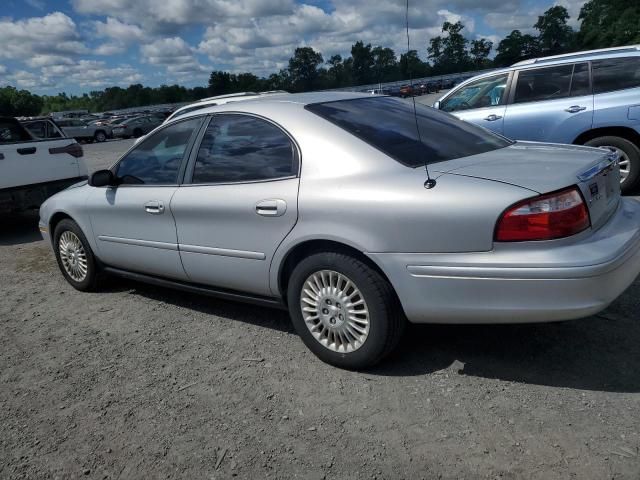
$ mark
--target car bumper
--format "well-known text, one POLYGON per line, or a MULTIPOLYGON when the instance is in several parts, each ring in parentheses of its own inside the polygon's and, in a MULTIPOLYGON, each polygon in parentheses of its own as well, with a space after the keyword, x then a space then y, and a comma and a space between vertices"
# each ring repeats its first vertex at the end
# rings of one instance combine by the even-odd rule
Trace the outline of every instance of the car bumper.
POLYGON ((640 274, 640 200, 622 199, 617 210, 607 223, 594 232, 589 231, 571 238, 556 241, 496 244, 493 251, 450 254, 388 253, 368 254, 388 276, 399 297, 408 319, 415 323, 519 323, 559 321, 581 318, 598 313, 616 299, 640 274))

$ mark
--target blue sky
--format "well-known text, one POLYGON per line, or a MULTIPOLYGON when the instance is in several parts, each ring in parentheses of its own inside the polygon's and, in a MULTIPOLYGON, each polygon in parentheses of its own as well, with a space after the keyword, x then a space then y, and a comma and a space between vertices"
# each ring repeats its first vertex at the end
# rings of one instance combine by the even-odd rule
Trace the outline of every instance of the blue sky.
MULTIPOLYGON (((0 86, 9 84, 41 94, 53 94, 63 91, 76 94, 115 85, 126 86, 134 82, 152 86, 176 83, 189 86, 206 85, 209 73, 215 69, 237 72, 250 71, 259 75, 267 75, 284 67, 297 46, 310 46, 322 52, 326 60, 333 54, 348 55, 351 45, 358 39, 374 45, 391 46, 399 54, 407 47, 403 33, 405 0, 60 0, 2 0, 3 6, 0 24, 0 86)), ((514 28, 530 31, 539 14, 554 4, 563 4, 571 12, 573 26, 577 26, 577 15, 584 0, 410 0, 411 44, 425 60, 428 40, 439 33, 442 22, 462 20, 468 39, 487 38, 496 42, 514 28)))

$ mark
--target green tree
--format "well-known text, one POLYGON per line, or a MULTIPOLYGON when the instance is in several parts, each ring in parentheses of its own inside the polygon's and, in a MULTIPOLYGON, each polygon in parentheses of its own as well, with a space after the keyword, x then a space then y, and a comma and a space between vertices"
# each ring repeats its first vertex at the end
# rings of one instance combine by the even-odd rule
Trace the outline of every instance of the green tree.
POLYGON ((491 62, 488 58, 493 46, 493 42, 489 41, 485 39, 479 39, 477 40, 472 40, 470 52, 474 66, 477 68, 485 68, 489 66, 491 62))
POLYGON ((376 46, 371 52, 373 57, 373 69, 375 73, 375 80, 378 82, 384 82, 396 80, 398 76, 398 63, 395 52, 390 48, 384 48, 380 46, 376 46))
POLYGON ((305 91, 312 90, 317 83, 319 76, 319 67, 324 61, 321 53, 317 52, 310 47, 299 47, 294 51, 294 56, 290 58, 288 69, 291 80, 292 88, 297 91, 305 91))
POLYGON ((582 49, 590 49, 619 46, 640 43, 640 3, 636 0, 589 0, 583 6, 578 17, 582 21, 577 37, 577 44, 582 49))
POLYGON ((540 50, 537 38, 527 34, 523 34, 518 30, 513 30, 509 35, 499 42, 494 60, 495 66, 509 66, 521 60, 531 58, 540 54, 540 50))
POLYGON ((43 101, 41 97, 32 94, 26 90, 18 90, 14 87, 8 86, 0 89, 0 115, 11 116, 33 116, 37 115, 41 112, 43 105, 43 101))
POLYGON ((353 82, 357 85, 369 84, 375 82, 375 77, 374 66, 375 62, 371 44, 364 45, 362 41, 358 41, 351 47, 352 71, 353 82))
POLYGON ((400 76, 404 79, 413 78, 413 79, 427 76, 429 73, 429 65, 420 59, 416 50, 410 50, 406 53, 401 55, 399 65, 400 76))
POLYGON ((462 33, 464 26, 460 21, 453 23, 446 21, 442 27, 442 32, 447 35, 431 38, 428 50, 429 57, 433 63, 434 70, 439 73, 450 73, 468 70, 473 65, 467 49, 468 41, 462 33))
POLYGON ((208 85, 209 92, 211 96, 222 95, 231 92, 231 74, 227 72, 221 71, 212 71, 209 78, 208 85))
POLYGON ((556 5, 545 11, 542 16, 539 16, 534 28, 539 31, 538 40, 539 45, 543 54, 557 54, 568 50, 572 45, 574 36, 574 32, 571 27, 566 24, 569 17, 567 9, 561 5, 556 5))

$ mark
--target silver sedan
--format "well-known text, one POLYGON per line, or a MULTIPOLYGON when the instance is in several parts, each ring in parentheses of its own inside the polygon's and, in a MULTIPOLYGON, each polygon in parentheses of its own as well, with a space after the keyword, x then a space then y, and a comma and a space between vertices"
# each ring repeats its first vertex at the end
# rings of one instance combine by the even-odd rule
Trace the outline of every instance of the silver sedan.
POLYGON ((621 197, 616 153, 601 149, 512 141, 428 107, 414 106, 395 98, 343 93, 312 93, 258 99, 207 108, 182 115, 150 133, 107 170, 95 172, 89 182, 68 189, 47 200, 42 207, 40 229, 52 247, 64 278, 79 291, 98 289, 102 274, 117 275, 166 287, 287 308, 302 340, 320 359, 343 368, 363 368, 378 362, 396 346, 406 323, 505 323, 557 321, 584 317, 602 311, 632 283, 640 271, 640 202, 621 197))

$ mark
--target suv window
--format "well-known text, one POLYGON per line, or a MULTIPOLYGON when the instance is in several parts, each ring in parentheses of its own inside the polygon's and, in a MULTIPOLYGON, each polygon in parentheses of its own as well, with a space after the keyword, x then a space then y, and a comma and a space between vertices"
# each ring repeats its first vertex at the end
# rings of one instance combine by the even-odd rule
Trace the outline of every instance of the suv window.
POLYGON ((506 102, 505 93, 508 78, 508 74, 498 75, 479 79, 466 85, 441 102, 440 110, 449 112, 502 105, 506 102))
POLYGON ((11 118, 5 119, 0 118, 0 143, 7 143, 27 141, 33 140, 32 136, 27 131, 24 127, 15 120, 11 118))
POLYGON ((640 87, 640 57, 627 57, 625 58, 613 58, 602 60, 597 60, 592 62, 594 90, 594 94, 632 88, 640 87))
POLYGON ((416 167, 431 163, 479 154, 505 147, 511 144, 507 139, 475 125, 458 119, 453 116, 420 104, 415 105, 416 117, 412 104, 398 99, 387 97, 352 99, 306 105, 306 109, 324 118, 378 149, 397 161, 409 167, 416 167), (415 125, 419 125, 420 137, 415 125))
POLYGON ((214 115, 207 129, 199 149, 194 169, 192 183, 212 183, 254 181, 276 179, 296 175, 295 149, 289 137, 278 127, 262 119, 243 115, 214 115))
POLYGON ((170 125, 147 138, 138 146, 124 157, 116 167, 116 175, 120 182, 126 184, 142 184, 149 185, 176 184, 179 170, 187 147, 194 132, 201 122, 201 118, 196 118, 170 125))
POLYGON ((24 125, 27 130, 37 139, 47 139, 46 122, 42 121, 38 121, 36 122, 31 122, 24 125))
POLYGON ((515 92, 514 103, 518 103, 548 100, 564 98, 569 96, 573 66, 572 64, 558 66, 526 70, 519 71, 515 92))

